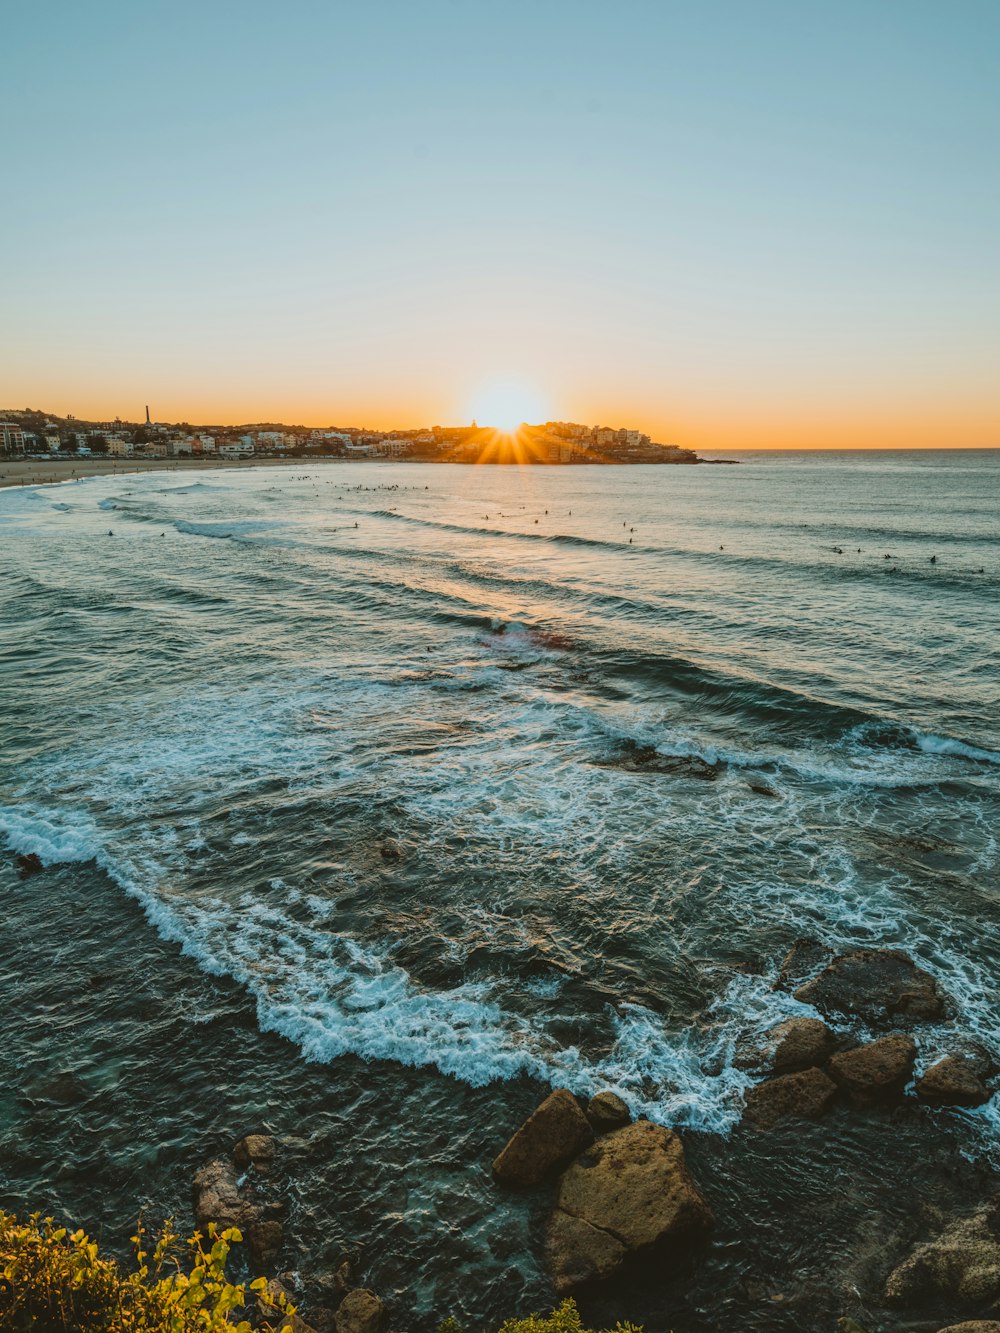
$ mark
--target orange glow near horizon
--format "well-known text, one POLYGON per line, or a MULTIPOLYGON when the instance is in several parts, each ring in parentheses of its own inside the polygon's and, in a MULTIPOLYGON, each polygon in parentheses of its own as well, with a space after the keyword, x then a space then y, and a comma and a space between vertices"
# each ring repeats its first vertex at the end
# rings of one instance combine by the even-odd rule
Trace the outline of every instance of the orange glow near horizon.
POLYGON ((523 381, 498 382, 479 377, 480 388, 443 393, 425 381, 409 380, 391 387, 370 381, 351 389, 299 379, 272 393, 265 375, 255 376, 252 388, 231 373, 210 384, 207 377, 178 374, 171 385, 139 382, 131 375, 117 383, 75 375, 48 388, 49 377, 36 373, 4 378, 0 386, 0 412, 30 407, 87 421, 143 420, 148 400, 153 421, 201 426, 233 426, 272 423, 311 428, 338 426, 390 431, 435 426, 468 426, 474 418, 480 426, 515 432, 520 424, 556 420, 639 429, 658 442, 708 452, 744 449, 875 449, 1000 447, 1000 403, 994 395, 916 385, 910 394, 841 392, 834 408, 815 390, 792 390, 779 399, 761 389, 721 394, 668 382, 654 393, 638 382, 623 392, 565 375, 548 380, 540 370, 537 390, 523 381))

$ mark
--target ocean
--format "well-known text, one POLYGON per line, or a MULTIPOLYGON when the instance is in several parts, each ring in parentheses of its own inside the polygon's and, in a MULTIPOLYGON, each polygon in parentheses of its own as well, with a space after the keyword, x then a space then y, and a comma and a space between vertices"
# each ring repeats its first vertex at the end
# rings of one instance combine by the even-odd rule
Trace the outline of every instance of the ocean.
POLYGON ((902 948, 935 976, 950 1000, 948 1020, 918 1032, 919 1069, 966 1039, 999 1056, 1000 890, 1000 450, 861 453, 732 453, 739 466, 522 468, 343 463, 127 475, 1 492, 0 871, 4 918, 0 987, 0 1206, 58 1214, 124 1252, 137 1210, 189 1226, 191 1174, 248 1130, 280 1136, 289 1209, 286 1262, 309 1292, 350 1252, 401 1328, 421 1333, 453 1313, 472 1331, 553 1302, 540 1255, 545 1197, 510 1198, 491 1184, 489 1160, 549 1087, 617 1091, 636 1113, 678 1129, 719 1221, 711 1248, 682 1273, 583 1296, 587 1317, 643 1320, 650 1331, 817 1328, 875 1290, 922 1208, 979 1199, 1000 1164, 1000 1108, 833 1113, 824 1121, 751 1137, 738 1123, 750 1076, 733 1065, 735 1043, 807 1008, 773 985, 784 953, 796 939, 902 948), (19 879, 13 853, 38 855, 45 870, 19 879))

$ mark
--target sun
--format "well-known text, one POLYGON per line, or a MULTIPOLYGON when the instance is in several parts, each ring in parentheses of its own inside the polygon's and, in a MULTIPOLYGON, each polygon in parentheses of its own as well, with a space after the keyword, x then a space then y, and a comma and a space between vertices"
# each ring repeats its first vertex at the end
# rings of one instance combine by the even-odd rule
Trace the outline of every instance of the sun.
POLYGON ((493 428, 507 434, 514 434, 522 424, 538 424, 546 419, 547 409, 542 397, 531 387, 519 382, 508 381, 494 383, 485 387, 472 398, 469 416, 480 426, 493 428))

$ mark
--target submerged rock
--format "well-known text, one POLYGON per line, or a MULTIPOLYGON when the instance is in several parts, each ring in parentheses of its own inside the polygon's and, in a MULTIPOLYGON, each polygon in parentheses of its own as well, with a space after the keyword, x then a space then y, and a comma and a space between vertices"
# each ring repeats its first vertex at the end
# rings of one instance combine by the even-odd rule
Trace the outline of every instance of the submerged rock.
POLYGON ((395 838, 389 837, 382 842, 380 848, 380 852, 384 860, 396 862, 403 860, 405 855, 402 845, 395 838))
POLYGON ((944 1010, 944 1001, 934 978, 902 952, 894 950, 861 949, 837 957, 817 976, 795 990, 795 999, 816 1006, 821 1012, 855 1016, 873 1024, 886 1024, 900 1015, 914 1021, 929 1021, 940 1017, 944 1010))
POLYGON ((834 1045, 834 1037, 827 1025, 820 1020, 806 1017, 794 1017, 779 1024, 768 1032, 761 1043, 737 1051, 735 1063, 738 1068, 766 1067, 777 1074, 823 1065, 831 1053, 834 1045))
POLYGON ((15 861, 20 879, 24 880, 44 870, 44 866, 39 856, 35 852, 25 854, 19 854, 15 857, 15 861))
POLYGON ((251 1134, 243 1137, 236 1144, 233 1150, 233 1158, 236 1165, 243 1169, 252 1165, 258 1172, 265 1172, 270 1169, 276 1155, 277 1141, 273 1136, 260 1134, 251 1134))
POLYGON ((494 1178, 499 1184, 524 1188, 542 1183, 589 1145, 594 1137, 591 1126, 576 1100, 568 1090, 558 1089, 548 1096, 516 1132, 492 1164, 494 1178))
POLYGON ((835 1055, 829 1062, 829 1070, 832 1077, 856 1104, 867 1105, 899 1097, 912 1076, 916 1052, 915 1042, 909 1035, 895 1034, 835 1055))
POLYGON ((889 1274, 884 1292, 888 1301, 901 1304, 919 1304, 928 1298, 940 1296, 955 1299, 966 1305, 980 1305, 1000 1295, 1000 1196, 972 1215, 952 1222, 937 1239, 917 1247, 907 1259, 889 1274))
POLYGON ((337 1310, 335 1320, 337 1333, 383 1333, 386 1323, 386 1313, 384 1304, 374 1292, 364 1288, 355 1288, 347 1293, 337 1310))
POLYGON ((626 741, 615 758, 602 761, 600 766, 617 768, 627 772, 659 773, 699 779, 705 781, 716 781, 724 767, 721 762, 711 762, 698 755, 678 754, 674 755, 664 754, 651 745, 641 745, 634 741, 626 741))
POLYGON ((745 1101, 744 1120, 759 1129, 770 1129, 781 1120, 790 1117, 816 1120, 822 1116, 836 1097, 837 1087, 825 1072, 815 1067, 769 1078, 749 1089, 745 1101))
POLYGON ((603 1091, 591 1098, 586 1110, 587 1117, 596 1133, 602 1134, 623 1126, 631 1122, 631 1115, 625 1102, 613 1092, 603 1091))
POLYGON ((678 1248, 703 1238, 714 1223, 711 1209, 688 1171, 679 1135, 643 1119, 603 1136, 574 1162, 561 1177, 546 1236, 546 1258, 557 1291, 562 1293, 589 1282, 612 1276, 630 1256, 671 1244, 678 1248))
POLYGON ((916 1084, 916 1090, 920 1099, 932 1105, 975 1107, 989 1100, 991 1094, 984 1085, 970 1061, 962 1056, 953 1054, 944 1057, 929 1068, 916 1084))
POLYGON ((280 1221, 254 1217, 246 1223, 246 1228, 243 1234, 251 1267, 257 1274, 275 1267, 280 1256, 284 1239, 283 1227, 280 1221))
POLYGON ((812 939, 798 939, 785 954, 779 971, 778 986, 788 989, 795 984, 802 981, 829 963, 833 956, 833 951, 827 947, 812 939))

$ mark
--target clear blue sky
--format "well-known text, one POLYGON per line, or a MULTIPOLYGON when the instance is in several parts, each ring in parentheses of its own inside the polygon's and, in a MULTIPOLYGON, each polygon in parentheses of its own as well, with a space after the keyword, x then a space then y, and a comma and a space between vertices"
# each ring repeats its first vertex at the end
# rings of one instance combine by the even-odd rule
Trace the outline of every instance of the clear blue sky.
POLYGON ((160 418, 419 424, 466 419, 500 384, 546 415, 640 426, 677 443, 1000 444, 1000 4, 995 0, 797 0, 707 0, 703 3, 473 2, 265 3, 40 0, 4 6, 1 159, 6 190, 0 225, 0 405, 135 417, 149 400, 160 418))

